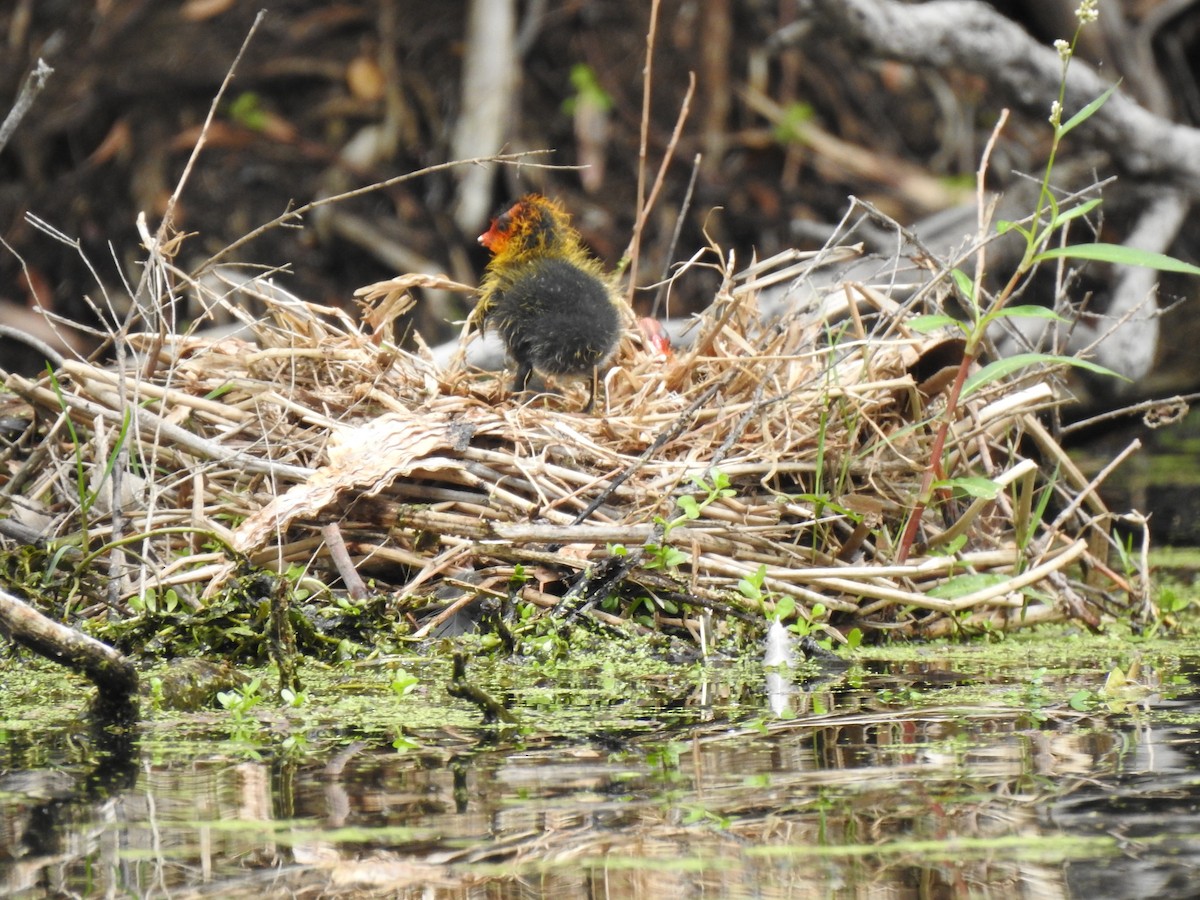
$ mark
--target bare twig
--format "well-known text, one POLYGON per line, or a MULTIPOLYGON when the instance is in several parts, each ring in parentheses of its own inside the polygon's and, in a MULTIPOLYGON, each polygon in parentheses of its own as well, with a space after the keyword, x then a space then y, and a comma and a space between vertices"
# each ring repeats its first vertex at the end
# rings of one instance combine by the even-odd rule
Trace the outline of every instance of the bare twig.
POLYGON ((235 71, 266 14, 266 10, 260 10, 257 14, 213 99, 199 135, 194 145, 174 190, 170 196, 162 219, 155 235, 155 243, 160 246, 165 242, 173 227, 174 209, 207 140, 207 135, 220 103, 234 76, 235 71))
POLYGON ((322 526, 321 533, 329 550, 331 558, 348 591, 349 596, 354 600, 361 600, 369 596, 369 591, 356 570, 337 523, 330 523, 322 526))
POLYGON ((629 248, 626 254, 629 259, 629 284, 627 298, 631 303, 636 284, 641 234, 645 219, 645 208, 646 172, 648 151, 653 60, 660 0, 652 0, 646 40, 646 58, 643 74, 643 95, 637 176, 637 215, 629 248))
POLYGON ((47 80, 54 70, 39 58, 37 62, 24 81, 13 106, 0 127, 0 153, 2 151, 20 123, 31 107, 38 94, 44 89, 47 80))
POLYGON ((209 258, 195 270, 194 277, 198 277, 235 251, 270 230, 286 223, 296 221, 312 210, 331 204, 341 202, 412 180, 459 166, 478 165, 492 162, 513 165, 535 165, 540 168, 560 170, 577 170, 579 166, 565 165, 533 164, 527 161, 527 157, 549 154, 552 150, 532 150, 453 161, 433 165, 379 182, 327 197, 323 197, 286 212, 249 232, 225 247, 209 258))
POLYGON ((4 337, 17 342, 22 343, 31 348, 43 356, 57 368, 63 366, 64 358, 60 353, 45 342, 25 331, 0 324, 0 337, 4 337))
POLYGON ((656 174, 655 180, 638 216, 639 225, 636 233, 639 238, 645 223, 657 199, 665 180, 666 173, 674 156, 674 153, 690 111, 691 102, 695 92, 696 80, 694 72, 689 72, 689 82, 674 128, 656 174))
POLYGON ((656 319, 662 310, 670 283, 671 270, 676 249, 690 207, 702 160, 701 154, 695 154, 692 170, 682 203, 676 218, 676 222, 664 261, 661 283, 655 297, 650 316, 656 319))
POLYGON ((1200 392, 1163 398, 1153 399, 1097 414, 1088 418, 1076 421, 1064 426, 1060 431, 1064 436, 1087 429, 1103 422, 1134 415, 1143 414, 1156 410, 1169 410, 1168 417, 1171 421, 1175 421, 1186 413, 1188 406, 1200 400, 1200 392))

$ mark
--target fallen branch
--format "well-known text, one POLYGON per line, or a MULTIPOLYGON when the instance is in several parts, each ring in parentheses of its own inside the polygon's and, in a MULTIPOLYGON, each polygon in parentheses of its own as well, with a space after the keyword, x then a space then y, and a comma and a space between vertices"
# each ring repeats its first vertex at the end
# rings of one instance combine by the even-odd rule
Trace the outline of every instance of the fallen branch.
MULTIPOLYGON (((985 3, 968 0, 944 0, 915 4, 884 0, 800 0, 800 8, 824 22, 830 34, 876 56, 918 65, 960 69, 984 76, 992 90, 1023 109, 1044 119, 1051 112, 1047 98, 1056 96, 1063 69, 1056 49, 1040 44, 1023 29, 985 3)), ((1200 131, 1153 114, 1118 89, 1106 104, 1078 130, 1103 149, 1127 172, 1144 178, 1169 181, 1193 196, 1200 195, 1200 131)), ((1075 60, 1068 73, 1064 103, 1068 114, 1081 109, 1112 86, 1082 60, 1075 60)))
POLYGON ((138 674, 132 662, 109 646, 46 617, 12 594, 0 589, 0 630, 17 643, 44 657, 85 675, 95 684, 104 701, 113 705, 123 704, 137 692, 138 674))

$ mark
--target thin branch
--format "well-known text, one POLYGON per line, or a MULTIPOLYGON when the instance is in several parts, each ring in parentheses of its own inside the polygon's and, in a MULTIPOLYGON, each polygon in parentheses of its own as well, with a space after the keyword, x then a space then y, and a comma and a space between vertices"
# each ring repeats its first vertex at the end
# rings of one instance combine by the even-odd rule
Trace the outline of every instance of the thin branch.
POLYGON ((694 157, 692 170, 682 203, 677 217, 675 227, 666 254, 660 286, 655 298, 650 315, 656 319, 661 311, 671 282, 671 274, 672 260, 674 256, 686 217, 690 209, 695 186, 698 179, 702 155, 698 153, 694 157))
POLYGON ((627 298, 631 302, 637 279, 638 261, 641 235, 645 219, 645 185, 650 114, 654 48, 656 40, 658 14, 661 0, 652 0, 646 43, 646 57, 643 82, 643 96, 637 177, 637 216, 629 248, 626 254, 630 261, 629 272, 629 286, 627 298))
POLYGON ((94 683, 105 700, 115 704, 127 702, 137 691, 138 673, 132 662, 114 649, 91 637, 47 617, 13 594, 0 589, 0 630, 16 642, 42 656, 85 675, 94 683))
POLYGON ((38 95, 44 89, 47 79, 55 71, 40 58, 27 76, 12 108, 0 127, 0 151, 2 151, 38 95))
POLYGON ((1103 422, 1159 410, 1166 410, 1169 422, 1175 422, 1186 413, 1189 405, 1200 400, 1200 392, 1148 400, 1109 411, 1065 425, 1061 431, 1063 436, 1082 431, 1103 422))
POLYGON ((194 273, 197 278, 233 252, 271 229, 300 218, 312 210, 380 190, 421 177, 459 166, 484 164, 491 162, 518 165, 534 165, 539 168, 570 170, 578 170, 579 166, 567 165, 533 164, 525 161, 526 157, 549 154, 552 150, 545 149, 502 154, 440 163, 382 181, 331 196, 317 199, 293 210, 288 211, 255 229, 223 248, 198 267, 194 273))
POLYGON ((632 304, 633 294, 636 289, 636 275, 638 252, 642 232, 650 211, 653 207, 664 182, 666 172, 674 155, 674 152, 690 110, 690 106, 695 90, 696 80, 694 72, 689 72, 689 84, 673 131, 649 195, 644 204, 639 208, 630 255, 631 262, 630 277, 627 299, 632 304))
POLYGON ((212 102, 198 138, 174 190, 168 200, 165 212, 155 235, 155 242, 159 247, 165 242, 172 225, 174 211, 178 200, 200 154, 207 140, 207 135, 219 105, 232 81, 235 72, 249 45, 266 14, 267 10, 260 10, 248 31, 212 102))
POLYGON ((43 356, 58 369, 64 364, 64 357, 54 349, 50 345, 25 331, 0 323, 0 337, 6 338, 24 344, 43 356))

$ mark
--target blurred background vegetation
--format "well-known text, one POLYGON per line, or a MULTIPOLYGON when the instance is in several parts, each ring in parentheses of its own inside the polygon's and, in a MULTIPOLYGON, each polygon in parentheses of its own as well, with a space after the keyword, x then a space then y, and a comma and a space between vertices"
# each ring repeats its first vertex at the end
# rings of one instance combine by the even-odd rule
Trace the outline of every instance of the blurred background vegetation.
MULTIPOLYGON (((474 284, 486 259, 474 240, 503 201, 531 188, 562 198, 590 246, 612 267, 626 251, 636 212, 644 69, 651 4, 645 0, 283 0, 264 4, 221 0, 10 0, 0 6, 0 96, 10 103, 30 66, 41 56, 56 70, 0 161, 0 322, 23 322, 36 304, 87 323, 100 278, 120 308, 123 278, 136 283, 141 250, 134 223, 142 211, 154 229, 196 140, 213 98, 261 6, 269 11, 241 63, 177 210, 176 229, 188 235, 177 261, 186 270, 291 206, 456 158, 549 147, 554 164, 588 164, 583 171, 469 167, 440 172, 312 213, 302 229, 275 228, 239 250, 242 261, 287 269, 280 282, 307 300, 345 306, 356 287, 405 271, 442 272, 474 284), (78 253, 30 225, 31 213, 80 243, 78 253)), ((1001 107, 1010 104, 978 74, 873 59, 808 17, 795 0, 663 0, 658 21, 647 149, 651 176, 665 156, 694 72, 695 92, 662 193, 645 228, 635 304, 645 314, 666 267, 712 241, 744 262, 792 247, 819 247, 828 239, 855 193, 906 225, 970 202, 973 173, 1001 107), (694 194, 674 253, 670 241, 698 158, 694 194)), ((1200 116, 1194 53, 1200 15, 1149 0, 1107 4, 1101 27, 1087 32, 1081 50, 1148 107, 1186 124, 1200 116)), ((996 188, 1020 184, 1024 173, 1039 173, 1050 134, 1044 118, 1017 114, 1002 134, 991 165, 996 188)), ((1074 32, 1074 0, 992 4, 1047 45, 1074 32)), ((468 307, 463 298, 445 297, 421 304, 413 322, 430 343, 450 337, 468 307)), ((696 269, 670 293, 672 316, 700 308, 712 298, 716 275, 696 269)), ((1111 174, 1111 166, 1088 147, 1070 147, 1081 179, 1111 174)), ((1171 252, 1195 260, 1195 227, 1188 226, 1171 252)), ((1180 390, 1197 378, 1189 364, 1173 367, 1180 390)), ((1121 201, 1106 198, 1111 224, 1120 229, 1121 201)))

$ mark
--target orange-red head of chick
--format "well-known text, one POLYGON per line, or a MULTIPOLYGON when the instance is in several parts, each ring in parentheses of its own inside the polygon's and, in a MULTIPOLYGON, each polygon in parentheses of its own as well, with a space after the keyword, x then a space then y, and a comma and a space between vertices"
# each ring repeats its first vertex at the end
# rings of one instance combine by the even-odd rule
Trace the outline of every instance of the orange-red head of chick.
POLYGON ((524 392, 533 371, 555 376, 592 374, 614 351, 620 336, 620 319, 608 281, 604 277, 599 263, 587 254, 567 214, 558 203, 537 194, 528 194, 494 219, 479 241, 493 253, 482 283, 478 313, 483 327, 495 326, 517 367, 514 390, 524 392))

